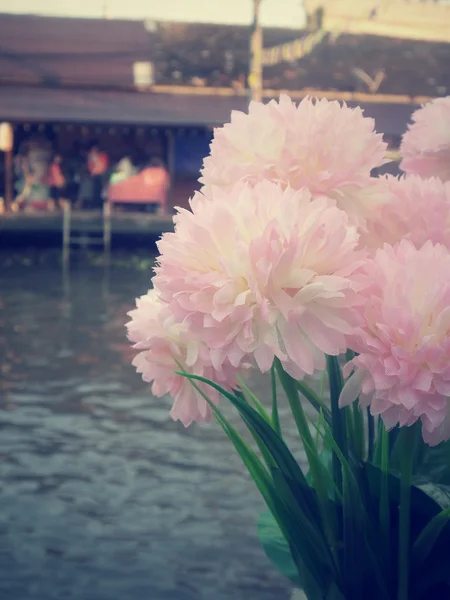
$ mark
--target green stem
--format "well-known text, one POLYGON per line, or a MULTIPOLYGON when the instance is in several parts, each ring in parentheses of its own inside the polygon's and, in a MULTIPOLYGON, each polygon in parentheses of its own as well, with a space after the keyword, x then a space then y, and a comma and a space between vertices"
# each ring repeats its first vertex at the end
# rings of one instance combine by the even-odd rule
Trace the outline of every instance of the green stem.
POLYGON ((409 587, 410 539, 410 520, 411 490, 412 474, 415 450, 416 432, 416 427, 403 427, 400 431, 401 440, 400 475, 400 494, 399 517, 399 544, 398 567, 398 600, 408 600, 409 587))
POLYGON ((390 541, 390 504, 388 480, 389 474, 389 437, 384 425, 381 432, 381 437, 380 441, 381 447, 381 461, 380 468, 381 472, 380 493, 379 515, 381 528, 387 548, 388 556, 388 561, 389 563, 390 541))
POLYGON ((363 415, 361 408, 358 406, 357 402, 354 402, 352 407, 353 411, 353 423, 354 429, 353 433, 355 444, 355 448, 358 458, 362 461, 364 460, 365 452, 365 442, 364 435, 365 427, 363 415))
MULTIPOLYGON (((339 404, 339 398, 343 385, 342 375, 337 357, 326 355, 326 361, 330 392, 330 399, 332 423, 332 435, 345 459, 348 459, 348 451, 346 425, 345 411, 340 409, 339 404)), ((334 480, 338 489, 342 491, 342 474, 340 461, 334 451, 332 457, 334 480)))
POLYGON ((368 444, 368 459, 367 457, 368 462, 373 462, 374 452, 375 429, 374 417, 371 415, 369 407, 367 410, 368 444))
POLYGON ((326 376, 327 374, 325 369, 322 373, 320 386, 319 397, 320 395, 320 400, 323 401, 324 395, 325 384, 326 376))
POLYGON ((282 436, 280 424, 279 419, 278 407, 277 398, 276 379, 275 364, 273 364, 271 368, 271 380, 272 402, 272 424, 274 429, 281 438, 282 436))
POLYGON ((313 487, 316 491, 322 518, 325 535, 336 566, 336 568, 338 564, 336 532, 337 527, 334 521, 335 516, 333 510, 334 507, 330 501, 326 484, 326 475, 317 450, 298 392, 297 381, 292 378, 285 370, 277 357, 274 362, 278 376, 286 394, 298 431, 299 435, 304 447, 313 483, 313 487))
POLYGON ((285 392, 301 439, 306 441, 306 443, 310 448, 314 448, 313 438, 299 398, 296 382, 289 374, 285 372, 283 367, 278 358, 275 358, 274 364, 275 364, 279 377, 285 392))

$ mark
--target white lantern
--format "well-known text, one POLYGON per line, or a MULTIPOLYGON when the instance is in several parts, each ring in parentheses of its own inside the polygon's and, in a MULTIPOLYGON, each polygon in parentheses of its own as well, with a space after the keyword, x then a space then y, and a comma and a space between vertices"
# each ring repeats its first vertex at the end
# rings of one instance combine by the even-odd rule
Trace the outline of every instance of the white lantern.
POLYGON ((13 147, 13 129, 10 123, 4 122, 0 124, 0 150, 4 152, 10 152, 13 147))

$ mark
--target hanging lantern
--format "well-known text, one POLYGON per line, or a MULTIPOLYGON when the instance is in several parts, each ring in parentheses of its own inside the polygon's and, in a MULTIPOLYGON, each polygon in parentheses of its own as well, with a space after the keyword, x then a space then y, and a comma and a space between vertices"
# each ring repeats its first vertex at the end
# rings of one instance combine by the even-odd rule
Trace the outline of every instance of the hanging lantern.
POLYGON ((0 124, 0 150, 4 152, 10 152, 13 147, 13 129, 10 123, 4 122, 0 124))

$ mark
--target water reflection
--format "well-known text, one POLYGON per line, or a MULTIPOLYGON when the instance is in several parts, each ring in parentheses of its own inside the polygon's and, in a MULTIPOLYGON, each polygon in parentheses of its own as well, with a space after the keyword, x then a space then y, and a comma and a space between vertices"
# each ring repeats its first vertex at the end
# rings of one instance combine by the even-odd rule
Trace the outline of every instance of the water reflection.
MULTIPOLYGON (((130 365, 132 354, 124 338, 124 324, 134 296, 146 292, 150 273, 130 267, 128 259, 107 269, 83 257, 73 257, 68 271, 62 270, 58 256, 42 252, 31 257, 0 255, 0 535, 0 598, 11 600, 125 600, 256 599, 271 600, 286 598, 288 586, 268 562, 255 536, 255 518, 262 504, 239 460, 217 426, 185 428, 168 420, 168 402, 152 399, 147 385, 141 382, 130 365)), ((259 391, 264 391, 265 381, 258 381, 259 391)))

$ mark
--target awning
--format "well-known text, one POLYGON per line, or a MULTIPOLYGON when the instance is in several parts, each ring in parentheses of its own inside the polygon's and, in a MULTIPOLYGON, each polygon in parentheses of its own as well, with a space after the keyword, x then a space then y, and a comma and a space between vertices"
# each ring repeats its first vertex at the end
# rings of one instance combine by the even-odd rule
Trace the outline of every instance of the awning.
POLYGON ((60 89, 31 87, 18 87, 0 87, 0 120, 15 122, 36 122, 99 123, 151 125, 187 125, 192 126, 219 125, 229 120, 231 109, 245 110, 248 102, 245 97, 218 97, 191 95, 128 92, 101 90, 60 89))
MULTIPOLYGON (((205 95, 127 92, 103 90, 83 90, 77 89, 12 86, 0 88, 0 120, 14 122, 83 123, 137 125, 213 126, 222 124, 229 121, 231 110, 246 110, 249 102, 245 96, 219 96, 205 95)), ((377 103, 362 104, 366 115, 375 119, 377 131, 395 136, 403 134, 416 106, 405 104, 377 103)))

